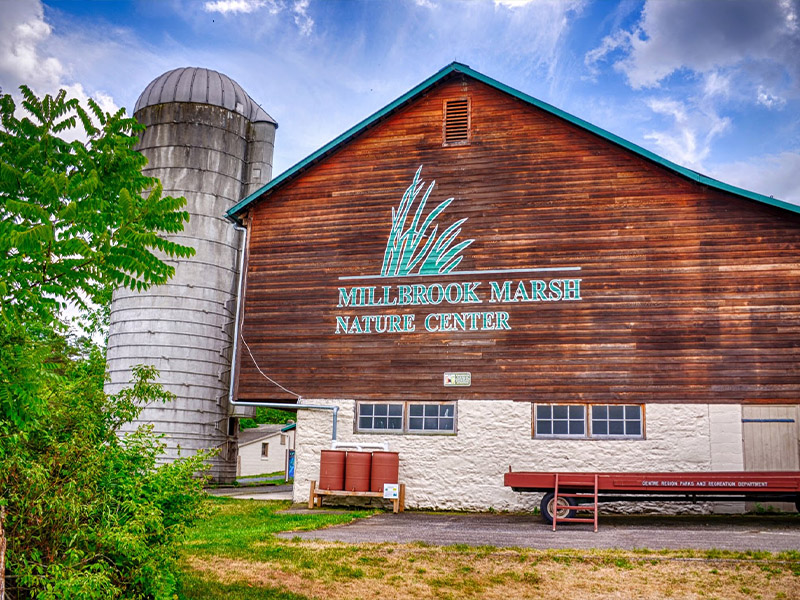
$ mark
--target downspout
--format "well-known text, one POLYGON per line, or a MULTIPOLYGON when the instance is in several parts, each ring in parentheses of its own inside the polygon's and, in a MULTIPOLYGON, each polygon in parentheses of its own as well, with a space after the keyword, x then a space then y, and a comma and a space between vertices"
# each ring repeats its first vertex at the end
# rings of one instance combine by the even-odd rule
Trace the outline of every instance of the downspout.
POLYGON ((234 327, 234 334, 231 363, 229 394, 229 403, 231 407, 240 406, 259 407, 284 409, 332 410, 332 433, 331 439, 334 443, 337 438, 337 426, 339 406, 300 404, 302 398, 298 396, 298 403, 259 402, 247 401, 234 401, 235 382, 238 376, 236 365, 239 349, 240 328, 244 277, 245 255, 247 247, 247 228, 234 222, 234 229, 242 233, 241 248, 239 259, 239 270, 234 327))

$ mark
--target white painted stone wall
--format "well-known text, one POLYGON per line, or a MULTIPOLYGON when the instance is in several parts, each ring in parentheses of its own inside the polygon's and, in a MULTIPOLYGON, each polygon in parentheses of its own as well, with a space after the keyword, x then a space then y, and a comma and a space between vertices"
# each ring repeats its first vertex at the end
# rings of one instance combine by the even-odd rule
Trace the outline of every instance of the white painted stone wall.
MULTIPOLYGON (((656 471, 740 470, 742 466, 740 406, 736 405, 646 405, 646 440, 554 440, 532 439, 532 408, 530 403, 501 401, 459 401, 457 409, 457 435, 355 434, 354 400, 308 400, 308 404, 339 405, 338 441, 372 443, 388 441, 390 450, 400 453, 400 481, 406 484, 406 507, 419 509, 494 510, 523 511, 538 507, 539 495, 516 493, 503 485, 503 475, 511 466, 514 470, 565 471, 656 471)), ((330 448, 332 420, 330 410, 298 410, 294 502, 308 502, 310 481, 319 479, 320 450, 330 448)))

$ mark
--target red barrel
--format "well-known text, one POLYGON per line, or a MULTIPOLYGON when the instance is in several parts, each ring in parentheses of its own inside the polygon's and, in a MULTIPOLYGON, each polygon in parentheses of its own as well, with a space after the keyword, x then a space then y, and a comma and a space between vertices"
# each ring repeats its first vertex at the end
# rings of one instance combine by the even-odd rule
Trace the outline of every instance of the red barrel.
POLYGON ((347 453, 345 451, 331 450, 322 450, 321 455, 319 483, 318 488, 328 490, 343 490, 345 481, 345 465, 347 453))
POLYGON ((371 470, 372 454, 368 452, 352 452, 347 452, 345 486, 345 491, 366 492, 370 490, 370 476, 371 470))
POLYGON ((377 451, 372 454, 371 483, 370 488, 372 492, 384 492, 384 484, 394 484, 398 483, 399 460, 399 453, 395 452, 389 452, 377 451))

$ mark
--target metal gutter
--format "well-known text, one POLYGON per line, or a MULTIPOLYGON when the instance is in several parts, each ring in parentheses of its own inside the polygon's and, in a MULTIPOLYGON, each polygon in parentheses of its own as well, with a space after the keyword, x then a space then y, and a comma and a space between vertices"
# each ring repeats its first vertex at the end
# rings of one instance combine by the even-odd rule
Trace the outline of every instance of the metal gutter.
POLYGON ((237 286, 237 290, 234 326, 234 335, 231 359, 231 365, 229 391, 229 402, 231 406, 235 406, 234 399, 234 391, 236 380, 236 366, 238 357, 239 345, 241 311, 244 276, 244 269, 245 255, 248 241, 247 236, 247 228, 242 226, 238 223, 234 223, 234 229, 242 233, 240 256, 239 257, 239 272, 237 286))
POLYGON ((332 410, 332 430, 331 441, 336 443, 337 437, 337 430, 339 406, 333 405, 300 404, 303 398, 299 398, 297 403, 258 402, 252 401, 232 401, 231 403, 235 406, 262 407, 266 408, 289 409, 332 410))
POLYGON ((227 211, 226 217, 233 222, 239 222, 238 214, 259 197, 284 183, 346 142, 416 97, 439 81, 454 73, 461 73, 565 120, 668 169, 690 180, 709 187, 769 205, 800 214, 800 207, 778 199, 724 183, 672 162, 646 149, 564 111, 480 73, 461 63, 453 62, 410 90, 382 109, 371 115, 290 168, 261 188, 248 196, 227 211))

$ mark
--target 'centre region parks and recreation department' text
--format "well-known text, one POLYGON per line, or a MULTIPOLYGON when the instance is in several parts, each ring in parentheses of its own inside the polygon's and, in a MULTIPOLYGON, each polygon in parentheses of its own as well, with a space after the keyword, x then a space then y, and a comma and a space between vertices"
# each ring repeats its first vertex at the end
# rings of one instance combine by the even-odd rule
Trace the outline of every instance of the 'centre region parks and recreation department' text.
MULTIPOLYGON (((581 301, 580 288, 581 279, 549 279, 551 280, 490 281, 488 287, 482 287, 482 282, 469 282, 398 285, 343 287, 338 288, 338 308, 380 308, 410 306, 469 305, 505 303, 573 301, 581 301)), ((423 318, 424 331, 431 332, 510 330, 509 314, 505 311, 492 311, 470 310, 458 312, 431 312, 423 318)), ((417 325, 415 313, 383 313, 385 314, 348 315, 336 316, 336 334, 362 334, 407 333, 415 332, 417 325)))

